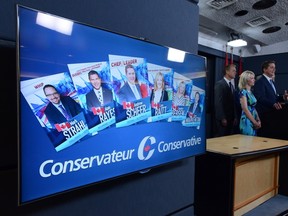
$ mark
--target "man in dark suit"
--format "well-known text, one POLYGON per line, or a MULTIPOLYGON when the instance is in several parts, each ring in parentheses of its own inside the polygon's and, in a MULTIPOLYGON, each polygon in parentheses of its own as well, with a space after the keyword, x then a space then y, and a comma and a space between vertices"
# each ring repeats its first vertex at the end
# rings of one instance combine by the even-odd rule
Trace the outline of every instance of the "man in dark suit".
POLYGON ((44 93, 49 101, 49 102, 44 112, 48 120, 53 127, 54 127, 55 124, 66 122, 70 119, 82 112, 82 108, 81 107, 75 100, 68 96, 61 96, 57 90, 53 85, 48 84, 43 87, 43 89, 44 93))
POLYGON ((271 60, 263 62, 262 67, 262 74, 256 81, 253 90, 253 92, 257 100, 256 110, 257 110, 261 120, 262 126, 260 130, 259 128, 258 135, 261 136, 267 136, 270 130, 268 127, 271 120, 270 117, 273 112, 277 110, 281 110, 283 105, 286 100, 287 102, 288 95, 286 91, 281 95, 277 93, 276 87, 274 84, 274 80, 276 68, 275 61, 271 60))
POLYGON ((186 117, 186 122, 192 121, 193 119, 193 118, 197 117, 201 117, 201 113, 200 100, 200 94, 197 90, 197 92, 195 92, 194 101, 192 104, 190 104, 186 117))
POLYGON ((200 99, 200 94, 197 90, 197 93, 196 91, 194 97, 194 101, 190 106, 188 112, 189 113, 191 113, 197 116, 200 116, 201 114, 200 99))
POLYGON ((93 89, 89 92, 86 95, 86 102, 88 110, 90 110, 91 111, 93 107, 98 107, 103 106, 113 101, 113 94, 111 90, 102 86, 102 81, 97 71, 91 70, 90 72, 89 70, 88 76, 89 80, 93 87, 93 89))
POLYGON ((125 69, 125 73, 127 78, 127 82, 121 87, 118 93, 119 100, 121 104, 125 101, 125 102, 129 102, 137 100, 142 98, 141 93, 140 85, 139 85, 136 73, 134 68, 133 65, 126 65, 125 69))
POLYGON ((232 82, 236 75, 236 67, 234 64, 230 64, 225 67, 225 72, 224 77, 220 80, 216 82, 214 90, 214 102, 216 125, 216 132, 215 136, 223 136, 235 134, 238 128, 237 112, 235 92, 235 87, 232 82))

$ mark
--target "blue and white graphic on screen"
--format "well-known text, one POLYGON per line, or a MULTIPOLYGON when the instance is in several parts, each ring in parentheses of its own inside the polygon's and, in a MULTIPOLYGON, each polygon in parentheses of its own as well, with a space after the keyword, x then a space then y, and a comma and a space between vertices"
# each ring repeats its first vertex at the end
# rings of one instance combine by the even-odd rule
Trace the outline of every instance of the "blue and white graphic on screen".
POLYGON ((186 52, 183 63, 167 60, 168 48, 164 46, 125 35, 118 34, 39 11, 18 6, 19 54, 19 135, 19 193, 19 203, 23 204, 68 191, 152 168, 204 153, 206 149, 205 120, 206 58, 186 52), (72 26, 70 34, 68 35, 35 22, 38 15, 43 13, 54 20, 69 22, 72 26))

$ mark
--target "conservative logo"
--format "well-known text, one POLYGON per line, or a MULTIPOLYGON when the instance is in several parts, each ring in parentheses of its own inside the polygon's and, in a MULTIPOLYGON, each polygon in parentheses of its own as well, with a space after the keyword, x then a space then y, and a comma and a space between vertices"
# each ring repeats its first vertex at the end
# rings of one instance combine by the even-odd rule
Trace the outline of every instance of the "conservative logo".
POLYGON ((138 156, 139 160, 147 160, 151 158, 155 150, 153 147, 153 146, 156 142, 156 141, 155 137, 149 136, 145 136, 140 143, 138 149, 138 156))
POLYGON ((190 138, 182 140, 178 140, 170 142, 168 142, 160 141, 157 145, 153 145, 157 142, 156 141, 155 137, 151 136, 147 136, 142 139, 142 140, 139 145, 137 155, 139 160, 145 161, 151 158, 155 151, 156 148, 159 153, 161 153, 178 150, 184 148, 196 146, 201 144, 201 137, 196 137, 194 136, 190 138))
MULTIPOLYGON (((58 161, 51 159, 46 160, 42 162, 39 168, 39 173, 41 177, 45 178, 71 172, 75 172, 86 169, 89 169, 95 166, 102 166, 106 165, 119 163, 123 161, 133 160, 135 157, 136 149, 132 148, 133 149, 117 150, 112 150, 108 152, 102 154, 73 159, 69 159, 64 161, 58 161)), ((144 161, 148 160, 152 157, 155 152, 155 150, 159 153, 166 153, 171 151, 175 151, 179 150, 183 148, 192 147, 201 144, 201 137, 196 137, 194 136, 190 138, 182 140, 178 140, 170 142, 165 142, 163 141, 157 142, 155 137, 151 136, 147 136, 142 139, 139 145, 137 155, 139 160, 144 161)))

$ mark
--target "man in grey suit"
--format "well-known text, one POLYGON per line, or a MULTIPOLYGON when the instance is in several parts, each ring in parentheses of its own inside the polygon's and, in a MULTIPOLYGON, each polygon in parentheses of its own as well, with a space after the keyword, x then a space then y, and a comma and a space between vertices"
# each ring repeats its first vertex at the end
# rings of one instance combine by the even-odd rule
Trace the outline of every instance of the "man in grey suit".
POLYGON ((93 87, 93 89, 89 92, 86 95, 86 102, 88 110, 90 110, 91 111, 93 107, 100 107, 112 102, 113 100, 113 94, 111 90, 102 86, 102 81, 97 71, 91 70, 90 72, 89 70, 88 76, 89 80, 93 87))
POLYGON ((216 125, 216 132, 215 136, 223 136, 235 134, 238 128, 237 111, 236 103, 235 88, 232 82, 236 75, 236 67, 234 64, 230 64, 225 67, 225 73, 222 79, 216 82, 214 90, 214 102, 216 125))

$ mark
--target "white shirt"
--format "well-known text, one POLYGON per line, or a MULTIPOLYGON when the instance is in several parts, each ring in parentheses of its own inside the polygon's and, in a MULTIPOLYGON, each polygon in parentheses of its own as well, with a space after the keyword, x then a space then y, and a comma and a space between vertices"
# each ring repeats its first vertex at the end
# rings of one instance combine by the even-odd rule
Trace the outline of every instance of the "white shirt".
POLYGON ((101 86, 98 90, 94 88, 95 89, 93 89, 97 97, 101 104, 103 104, 103 95, 102 88, 101 86))
POLYGON ((230 88, 230 84, 228 83, 231 83, 234 91, 235 88, 234 83, 234 79, 232 79, 229 81, 225 76, 224 79, 227 83, 230 88))
POLYGON ((162 90, 156 90, 154 93, 154 103, 159 103, 162 95, 162 90))
POLYGON ((274 84, 273 79, 264 74, 263 74, 265 78, 266 78, 273 88, 273 89, 276 95, 276 89, 274 84))
POLYGON ((128 82, 129 85, 135 96, 137 100, 140 99, 141 99, 141 97, 135 84, 132 84, 128 82))

